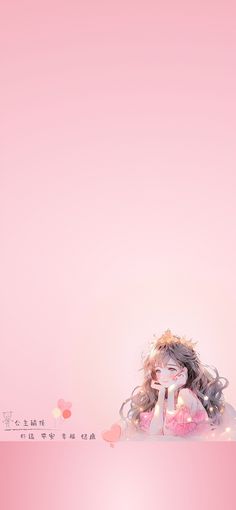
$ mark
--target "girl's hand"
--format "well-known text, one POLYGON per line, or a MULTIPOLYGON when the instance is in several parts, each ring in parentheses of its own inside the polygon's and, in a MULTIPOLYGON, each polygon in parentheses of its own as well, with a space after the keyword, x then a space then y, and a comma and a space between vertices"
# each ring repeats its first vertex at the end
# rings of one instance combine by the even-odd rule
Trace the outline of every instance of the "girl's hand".
POLYGON ((165 392, 166 388, 153 379, 152 379, 151 383, 151 387, 154 389, 158 390, 159 392, 159 396, 161 395, 165 395, 165 392))
POLYGON ((168 390, 168 394, 169 392, 171 393, 182 387, 186 384, 188 376, 187 368, 185 367, 184 367, 179 374, 176 375, 173 382, 169 387, 168 390))

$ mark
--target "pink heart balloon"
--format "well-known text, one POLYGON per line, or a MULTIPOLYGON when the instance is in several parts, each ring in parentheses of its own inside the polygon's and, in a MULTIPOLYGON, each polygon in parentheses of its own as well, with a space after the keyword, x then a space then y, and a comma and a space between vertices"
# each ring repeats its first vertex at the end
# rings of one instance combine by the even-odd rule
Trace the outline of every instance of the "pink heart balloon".
POLYGON ((112 442, 118 441, 120 437, 121 433, 121 427, 117 424, 113 424, 109 430, 103 432, 102 434, 102 438, 107 441, 112 442))
POLYGON ((63 410, 71 408, 72 404, 71 402, 67 402, 63 399, 59 399, 57 403, 57 405, 63 412, 63 410))

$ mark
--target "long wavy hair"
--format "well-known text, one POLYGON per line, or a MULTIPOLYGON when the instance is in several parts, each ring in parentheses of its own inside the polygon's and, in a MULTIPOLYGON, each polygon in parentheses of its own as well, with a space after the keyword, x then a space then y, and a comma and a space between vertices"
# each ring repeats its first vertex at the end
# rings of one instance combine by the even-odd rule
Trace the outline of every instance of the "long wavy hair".
POLYGON ((156 371, 155 367, 156 363, 172 358, 180 368, 186 367, 188 371, 188 377, 184 387, 191 389, 201 402, 206 411, 213 426, 221 423, 225 405, 225 400, 223 394, 223 390, 228 386, 229 382, 225 377, 220 377, 218 371, 215 367, 200 363, 199 354, 195 349, 195 343, 185 338, 173 335, 168 328, 162 336, 151 343, 150 348, 147 354, 142 353, 142 366, 139 370, 144 370, 143 384, 135 387, 130 397, 123 402, 119 411, 120 417, 127 427, 129 423, 139 430, 139 416, 142 411, 150 411, 154 408, 158 398, 158 390, 151 387, 152 379, 156 380, 156 371), (124 415, 123 408, 130 401, 130 407, 126 416, 124 415), (213 371, 213 376, 206 367, 213 371))

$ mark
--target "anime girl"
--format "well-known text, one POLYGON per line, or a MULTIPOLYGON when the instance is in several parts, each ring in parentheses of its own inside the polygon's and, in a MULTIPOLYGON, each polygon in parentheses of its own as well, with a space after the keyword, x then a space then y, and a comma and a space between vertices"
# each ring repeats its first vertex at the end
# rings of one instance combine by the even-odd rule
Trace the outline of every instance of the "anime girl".
POLYGON ((124 401, 119 411, 121 419, 117 424, 121 429, 120 439, 155 439, 163 437, 171 439, 193 439, 201 437, 208 440, 223 440, 232 439, 236 440, 236 411, 231 405, 225 402, 223 391, 230 382, 224 377, 220 377, 216 368, 201 363, 198 354, 195 349, 195 343, 183 337, 173 335, 170 329, 167 329, 162 336, 151 343, 151 348, 147 355, 142 355, 144 376, 142 385, 134 388, 130 398, 124 401), (126 417, 123 408, 130 401, 130 407, 126 417), (213 376, 206 367, 213 369, 213 376))

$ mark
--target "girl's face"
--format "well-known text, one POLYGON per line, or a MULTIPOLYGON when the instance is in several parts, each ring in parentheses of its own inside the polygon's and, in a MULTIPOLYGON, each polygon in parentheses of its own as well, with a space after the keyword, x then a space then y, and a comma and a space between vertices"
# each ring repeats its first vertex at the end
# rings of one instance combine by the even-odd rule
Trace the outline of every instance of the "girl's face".
POLYGON ((161 385, 165 387, 169 387, 177 378, 180 374, 186 368, 180 366, 170 357, 167 361, 160 363, 162 362, 156 362, 155 367, 156 377, 156 381, 158 381, 161 385))

